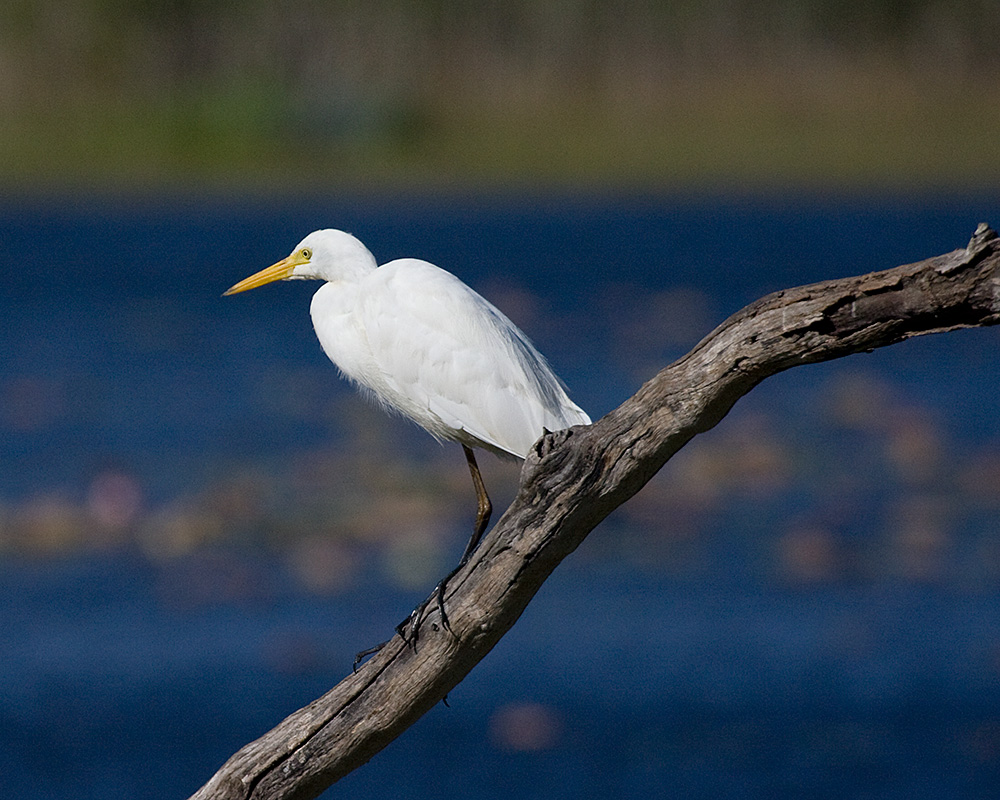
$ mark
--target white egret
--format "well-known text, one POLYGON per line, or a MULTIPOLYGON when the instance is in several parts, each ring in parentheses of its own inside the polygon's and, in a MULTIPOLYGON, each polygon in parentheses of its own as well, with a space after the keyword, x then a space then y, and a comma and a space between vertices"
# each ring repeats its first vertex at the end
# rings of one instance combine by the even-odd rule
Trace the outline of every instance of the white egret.
MULTIPOLYGON (((288 257, 232 286, 226 296, 284 279, 317 279, 325 282, 313 295, 310 311, 313 325, 323 349, 345 377, 390 410, 411 419, 437 439, 458 442, 463 447, 476 492, 478 507, 474 530, 458 566, 439 583, 436 590, 444 624, 444 592, 447 581, 469 560, 489 521, 491 506, 472 448, 482 448, 501 456, 524 458, 532 444, 547 430, 554 431, 591 421, 587 414, 569 399, 559 379, 528 339, 504 314, 453 275, 425 261, 409 258, 394 260, 379 267, 371 252, 357 239, 344 231, 318 230, 305 237, 288 257)), ((426 602, 411 614, 409 636, 415 636, 426 602)), ((397 630, 406 638, 403 621, 397 630)))

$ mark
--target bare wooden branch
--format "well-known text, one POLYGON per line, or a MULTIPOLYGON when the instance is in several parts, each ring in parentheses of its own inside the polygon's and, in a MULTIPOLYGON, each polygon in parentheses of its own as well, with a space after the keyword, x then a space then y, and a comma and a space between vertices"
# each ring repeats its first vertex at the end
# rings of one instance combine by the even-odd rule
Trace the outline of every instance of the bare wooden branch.
POLYGON ((983 223, 965 249, 895 269, 776 292, 750 305, 723 322, 684 357, 663 370, 622 405, 591 426, 545 435, 524 463, 518 495, 467 566, 450 581, 447 603, 451 631, 442 628, 435 603, 422 624, 416 649, 396 637, 371 660, 324 695, 236 753, 194 797, 203 800, 312 798, 372 757, 445 696, 479 662, 514 623, 548 575, 606 515, 633 495, 691 438, 717 424, 738 399, 767 377, 792 367, 872 350, 918 335, 996 324, 1000 318, 1000 238, 983 223))

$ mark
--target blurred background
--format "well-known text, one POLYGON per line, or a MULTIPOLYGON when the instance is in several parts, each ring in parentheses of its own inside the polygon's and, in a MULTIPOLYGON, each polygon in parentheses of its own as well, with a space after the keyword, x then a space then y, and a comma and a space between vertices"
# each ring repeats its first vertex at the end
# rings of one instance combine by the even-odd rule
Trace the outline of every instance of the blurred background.
MULTIPOLYGON (((980 220, 1000 225, 1000 3, 922 0, 728 2, 291 2, 158 1, 16 0, 0 8, 0 787, 5 798, 187 797, 234 752, 344 677, 356 651, 382 640, 460 556, 475 509, 462 453, 359 400, 320 351, 307 316, 313 283, 295 282, 222 299, 226 287, 284 256, 311 229, 334 226, 356 233, 381 261, 419 255, 456 273, 523 326, 593 418, 605 414, 739 307, 777 288, 897 266, 964 246, 980 220)), ((998 332, 974 329, 778 375, 752 391, 716 429, 695 440, 561 565, 508 635, 441 706, 328 794, 394 791, 417 797, 993 797, 1000 773, 1000 452, 998 332)), ((518 467, 482 457, 498 515, 515 493, 518 467)))

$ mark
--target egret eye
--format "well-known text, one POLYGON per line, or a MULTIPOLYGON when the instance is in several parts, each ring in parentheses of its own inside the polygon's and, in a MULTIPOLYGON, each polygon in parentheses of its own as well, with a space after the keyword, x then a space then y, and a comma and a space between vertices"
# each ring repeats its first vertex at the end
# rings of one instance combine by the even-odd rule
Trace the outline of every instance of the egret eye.
POLYGON ((301 256, 307 260, 311 259, 312 254, 312 250, 309 248, 303 248, 301 251, 301 256))

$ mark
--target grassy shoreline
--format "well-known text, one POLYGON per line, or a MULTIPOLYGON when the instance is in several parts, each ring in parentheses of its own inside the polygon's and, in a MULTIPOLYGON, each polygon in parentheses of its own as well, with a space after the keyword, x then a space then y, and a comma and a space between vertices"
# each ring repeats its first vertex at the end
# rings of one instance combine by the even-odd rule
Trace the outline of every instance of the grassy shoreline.
POLYGON ((45 106, 8 118, 0 128, 0 186, 20 192, 73 190, 128 191, 186 187, 276 190, 342 188, 500 190, 506 187, 537 186, 614 190, 769 189, 788 187, 809 190, 958 190, 1000 187, 1000 83, 991 81, 950 83, 867 69, 854 74, 828 73, 791 81, 778 74, 721 75, 660 86, 647 97, 630 96, 613 103, 599 96, 545 97, 523 102, 446 95, 416 104, 346 104, 309 116, 283 96, 246 85, 165 98, 127 99, 114 95, 45 106))

